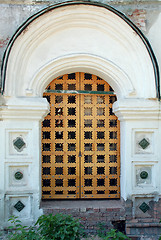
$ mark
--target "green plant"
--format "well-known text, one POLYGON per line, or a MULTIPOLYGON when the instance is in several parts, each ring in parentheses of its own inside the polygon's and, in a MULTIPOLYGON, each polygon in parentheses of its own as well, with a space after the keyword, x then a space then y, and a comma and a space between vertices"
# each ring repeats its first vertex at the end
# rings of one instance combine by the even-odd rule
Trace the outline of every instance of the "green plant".
POLYGON ((107 231, 106 223, 102 222, 98 224, 98 228, 97 232, 99 237, 105 240, 109 240, 107 239, 114 240, 127 240, 129 239, 126 235, 121 232, 116 230, 117 229, 112 229, 109 231, 107 231))
POLYGON ((54 215, 50 214, 48 215, 44 215, 40 216, 36 223, 37 224, 39 224, 38 230, 40 231, 41 235, 42 235, 46 238, 44 239, 65 240, 80 240, 81 232, 81 226, 78 220, 73 218, 72 216, 68 215, 57 214, 53 216, 54 215))
POLYGON ((100 238, 102 238, 106 236, 107 230, 106 223, 105 222, 102 222, 98 223, 98 228, 97 233, 100 238))
POLYGON ((36 228, 32 227, 23 226, 20 220, 18 220, 18 217, 12 216, 11 216, 8 221, 13 225, 8 228, 12 231, 11 232, 8 237, 9 240, 42 240, 44 239, 38 232, 36 228))
POLYGON ((113 240, 128 240, 129 239, 126 235, 121 232, 114 230, 116 229, 111 229, 103 239, 106 240, 110 239, 113 240))

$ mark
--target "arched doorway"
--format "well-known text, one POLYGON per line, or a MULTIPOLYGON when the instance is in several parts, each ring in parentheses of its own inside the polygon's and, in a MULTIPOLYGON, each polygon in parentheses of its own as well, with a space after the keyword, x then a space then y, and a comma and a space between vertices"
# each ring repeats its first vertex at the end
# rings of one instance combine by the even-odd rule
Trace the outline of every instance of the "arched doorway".
MULTIPOLYGON (((157 144, 160 138, 157 134, 158 130, 154 127, 160 111, 158 102, 154 100, 159 92, 156 84, 159 78, 157 63, 149 43, 143 35, 126 17, 107 5, 90 2, 68 2, 51 6, 37 13, 27 20, 15 33, 8 45, 3 59, 2 70, 2 84, 1 127, 3 139, 1 146, 1 166, 4 170, 1 175, 2 188, 1 193, 1 226, 6 225, 10 213, 20 217, 24 224, 30 223, 38 217, 43 211, 40 204, 41 197, 40 144, 40 125, 48 111, 49 103, 42 97, 45 87, 54 79, 70 72, 86 72, 97 75, 110 84, 117 94, 117 100, 114 104, 113 108, 120 121, 121 139, 121 197, 124 201, 139 193, 143 195, 158 191, 159 185, 159 178, 152 180, 151 188, 138 186, 136 180, 136 170, 148 166, 153 172, 153 176, 157 176, 159 158, 157 144), (15 170, 23 171, 24 178, 16 182, 13 174, 15 170), (145 138, 150 142, 149 149, 141 149, 139 143, 145 138), (15 139, 19 139, 26 147, 17 151, 14 144, 15 139), (19 212, 14 206, 20 202, 24 208, 19 212)), ((52 175, 48 174, 44 175, 44 191, 51 191, 50 183, 55 184, 52 175)), ((43 166, 50 173, 51 167, 47 161, 54 163, 54 159, 44 160, 43 166)), ((106 196, 116 197, 116 192, 108 192, 106 196)), ((66 138, 66 150, 69 143, 75 143, 66 138)), ((50 144, 50 139, 43 139, 46 143, 50 144)), ((92 136, 98 137, 96 133, 92 131, 92 136)), ((72 177, 69 184, 75 184, 72 177)), ((107 124, 106 134, 110 132, 107 124)), ((97 186, 104 192, 103 186, 97 186)), ((64 183, 67 190, 68 181, 64 183)), ((79 162, 83 164, 83 156, 79 162)), ((113 185, 111 191, 116 191, 113 185)), ((85 139, 90 143, 92 139, 85 139)), ((98 139, 98 143, 105 140, 98 139)), ((87 178, 91 180, 93 174, 87 178)), ((55 140, 55 131, 52 136, 55 140)), ((81 131, 79 136, 84 136, 81 131)), ((47 150, 44 155, 49 155, 47 150)), ((95 188, 98 182, 95 180, 95 188)), ((86 181, 90 185, 92 181, 86 181)), ((68 136, 66 129, 64 133, 68 136)), ((102 179, 100 184, 104 185, 102 179)), ((45 194, 46 198, 51 196, 45 194)), ((108 98, 107 93, 104 98, 108 98)), ((96 119, 101 116, 96 115, 96 119)), ((70 186, 72 190, 75 186, 70 186)), ((91 186, 87 186, 89 191, 91 186)), ((94 146, 97 147, 97 141, 94 146)))
POLYGON ((45 118, 42 125, 42 193, 43 199, 90 198, 120 198, 120 153, 119 144, 120 132, 119 121, 112 111, 112 105, 116 98, 115 94, 109 84, 97 76, 87 73, 78 72, 76 73, 66 74, 57 78, 50 83, 46 89, 44 96, 50 104, 50 112, 45 118))

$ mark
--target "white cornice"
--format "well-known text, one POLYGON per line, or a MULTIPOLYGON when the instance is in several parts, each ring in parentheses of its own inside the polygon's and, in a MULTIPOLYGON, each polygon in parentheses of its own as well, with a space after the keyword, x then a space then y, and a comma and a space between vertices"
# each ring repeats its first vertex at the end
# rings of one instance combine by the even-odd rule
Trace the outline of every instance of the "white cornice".
POLYGON ((7 101, 6 101, 5 105, 1 105, 0 110, 0 120, 10 119, 15 120, 39 120, 43 119, 48 112, 49 110, 49 104, 48 104, 46 99, 42 98, 11 98, 7 101))
POLYGON ((114 113, 116 114, 120 121, 129 120, 140 120, 144 121, 149 120, 161 120, 161 106, 160 102, 156 99, 152 100, 148 99, 121 99, 114 103, 113 108, 114 113))

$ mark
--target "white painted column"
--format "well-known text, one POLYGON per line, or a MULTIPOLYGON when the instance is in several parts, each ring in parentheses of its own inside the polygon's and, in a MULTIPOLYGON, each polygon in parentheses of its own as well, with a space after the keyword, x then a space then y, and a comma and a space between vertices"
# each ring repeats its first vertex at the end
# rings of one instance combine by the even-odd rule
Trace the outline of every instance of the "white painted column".
POLYGON ((161 193, 160 184, 160 180, 159 169, 161 166, 161 150, 159 142, 161 142, 160 126, 161 120, 160 108, 160 104, 157 100, 135 99, 126 99, 115 102, 113 108, 115 113, 118 117, 120 121, 121 140, 121 196, 124 200, 138 196, 143 196, 146 194, 153 197, 161 193))
POLYGON ((41 189, 41 121, 48 112, 48 104, 45 98, 10 98, 6 103, 1 106, 0 125, 1 131, 0 158, 1 156, 0 167, 1 171, 0 178, 0 216, 1 226, 7 226, 7 220, 12 215, 18 216, 21 221, 25 224, 32 224, 36 219, 42 213, 40 209, 41 189))

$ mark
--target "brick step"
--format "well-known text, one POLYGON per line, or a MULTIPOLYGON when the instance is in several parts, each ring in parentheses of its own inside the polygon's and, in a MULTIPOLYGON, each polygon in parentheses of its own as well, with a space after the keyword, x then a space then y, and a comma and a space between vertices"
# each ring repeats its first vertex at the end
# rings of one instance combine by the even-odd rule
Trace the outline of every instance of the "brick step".
POLYGON ((157 237, 161 234, 161 224, 159 223, 159 219, 147 218, 146 219, 142 218, 143 219, 133 219, 129 221, 126 221, 126 232, 129 237, 135 236, 136 237, 137 235, 138 239, 152 240, 156 240, 160 238, 157 237))

